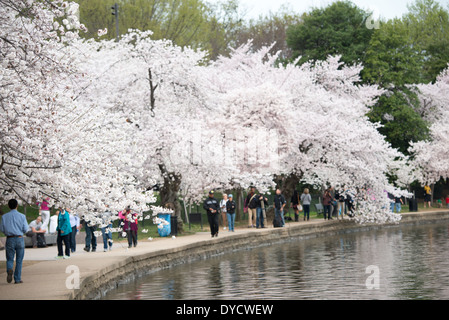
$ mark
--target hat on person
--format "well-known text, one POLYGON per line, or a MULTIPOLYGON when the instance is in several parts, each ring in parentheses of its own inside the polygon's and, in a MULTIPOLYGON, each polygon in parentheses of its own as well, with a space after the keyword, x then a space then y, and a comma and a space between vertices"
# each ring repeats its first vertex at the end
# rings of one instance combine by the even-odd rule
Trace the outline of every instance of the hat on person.
POLYGON ((208 192, 210 193, 208 194, 214 194, 214 191, 212 190, 208 192))
POLYGON ((228 195, 229 198, 233 198, 233 195, 231 194, 228 195))

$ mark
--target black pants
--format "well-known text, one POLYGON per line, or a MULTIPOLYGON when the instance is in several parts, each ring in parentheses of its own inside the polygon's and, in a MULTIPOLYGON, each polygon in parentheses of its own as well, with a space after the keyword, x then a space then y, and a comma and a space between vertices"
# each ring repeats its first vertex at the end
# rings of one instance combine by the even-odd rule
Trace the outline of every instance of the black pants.
POLYGON ((304 219, 305 221, 307 216, 307 220, 309 220, 310 212, 310 205, 306 204, 303 205, 304 215, 304 219))
POLYGON ((211 231, 211 235, 214 236, 214 235, 218 234, 219 228, 219 214, 217 213, 207 213, 209 223, 211 231))
POLYGON ((61 235, 61 231, 59 229, 57 239, 58 255, 59 256, 63 256, 63 243, 64 241, 65 250, 65 254, 66 256, 70 256, 70 238, 71 234, 63 235, 61 235))
POLYGON ((70 242, 71 252, 75 252, 76 250, 76 240, 77 228, 75 225, 73 228, 72 226, 72 231, 70 235, 70 242))
POLYGON ((130 248, 133 244, 135 248, 137 244, 137 231, 128 230, 126 232, 127 234, 128 244, 130 248))
POLYGON ((330 219, 331 217, 331 205, 326 205, 322 206, 324 207, 324 219, 330 219))

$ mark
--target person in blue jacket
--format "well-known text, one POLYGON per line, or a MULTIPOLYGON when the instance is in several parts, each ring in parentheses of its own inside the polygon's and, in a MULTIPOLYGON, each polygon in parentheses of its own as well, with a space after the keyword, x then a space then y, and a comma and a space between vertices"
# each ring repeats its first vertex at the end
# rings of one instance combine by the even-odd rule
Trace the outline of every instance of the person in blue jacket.
POLYGON ((69 209, 65 208, 65 209, 60 208, 58 216, 58 224, 56 229, 58 234, 57 237, 58 256, 55 258, 59 259, 63 258, 66 259, 70 258, 70 238, 72 231, 70 220, 69 209), (63 255, 63 242, 65 247, 65 255, 63 255))

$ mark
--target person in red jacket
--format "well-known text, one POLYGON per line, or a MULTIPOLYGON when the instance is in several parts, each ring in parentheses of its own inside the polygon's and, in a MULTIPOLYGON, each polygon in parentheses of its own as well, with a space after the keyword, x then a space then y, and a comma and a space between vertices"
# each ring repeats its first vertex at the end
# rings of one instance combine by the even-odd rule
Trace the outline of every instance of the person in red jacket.
POLYGON ((123 231, 125 231, 127 235, 128 243, 128 248, 131 248, 132 246, 136 247, 137 245, 137 240, 138 224, 137 213, 135 213, 131 212, 131 210, 129 206, 123 211, 119 212, 119 216, 121 220, 122 218, 123 224, 123 231))

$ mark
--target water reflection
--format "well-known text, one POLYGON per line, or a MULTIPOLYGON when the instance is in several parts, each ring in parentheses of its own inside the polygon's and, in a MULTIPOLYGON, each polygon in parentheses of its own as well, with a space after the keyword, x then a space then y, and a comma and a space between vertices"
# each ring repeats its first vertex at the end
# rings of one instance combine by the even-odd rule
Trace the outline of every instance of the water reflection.
POLYGON ((449 223, 445 224, 388 228, 382 230, 323 237, 305 240, 296 240, 282 244, 231 253, 201 261, 179 266, 152 274, 135 282, 120 287, 107 295, 105 299, 286 299, 290 300, 303 299, 449 299, 449 223), (365 283, 369 275, 365 269, 371 265, 378 266, 380 271, 380 288, 376 290, 368 290, 365 283))

